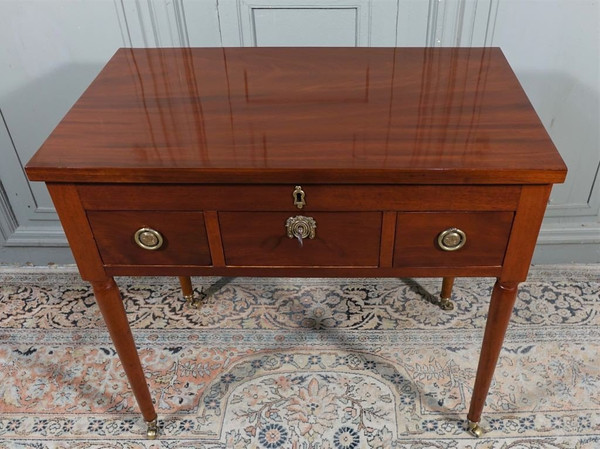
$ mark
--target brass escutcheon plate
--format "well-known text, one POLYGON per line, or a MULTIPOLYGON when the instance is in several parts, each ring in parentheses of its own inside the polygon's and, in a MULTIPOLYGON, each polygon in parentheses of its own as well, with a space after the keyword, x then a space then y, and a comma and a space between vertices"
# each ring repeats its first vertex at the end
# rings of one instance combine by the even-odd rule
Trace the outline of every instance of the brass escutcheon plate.
POLYGON ((301 186, 297 185, 294 190, 292 196, 293 194, 294 205, 299 209, 301 209, 306 205, 305 198, 306 195, 301 186))
POLYGON ((290 238, 307 239, 305 238, 314 239, 316 234, 316 222, 313 217, 303 216, 295 216, 287 219, 286 224, 287 236, 290 238))

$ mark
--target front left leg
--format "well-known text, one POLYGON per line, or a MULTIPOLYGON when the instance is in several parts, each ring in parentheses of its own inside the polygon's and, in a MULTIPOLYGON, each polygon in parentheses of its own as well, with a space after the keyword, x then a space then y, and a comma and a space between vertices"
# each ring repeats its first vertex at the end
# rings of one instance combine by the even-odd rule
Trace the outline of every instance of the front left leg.
POLYGON ((97 302, 122 365, 142 414, 148 425, 147 434, 148 438, 153 439, 157 437, 157 416, 135 344, 127 318, 121 295, 113 278, 109 277, 104 280, 91 282, 97 302))

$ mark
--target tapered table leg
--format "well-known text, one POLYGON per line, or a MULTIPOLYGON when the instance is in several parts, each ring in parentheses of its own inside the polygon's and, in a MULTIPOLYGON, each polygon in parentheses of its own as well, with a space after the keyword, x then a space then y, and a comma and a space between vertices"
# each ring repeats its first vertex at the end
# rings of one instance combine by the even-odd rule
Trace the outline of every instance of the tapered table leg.
POLYGON ((469 430, 477 437, 481 436, 482 430, 478 425, 495 370, 517 294, 518 283, 503 283, 498 280, 495 284, 491 298, 484 336, 479 361, 473 393, 468 414, 469 430))
POLYGON ((187 276, 179 276, 179 280, 181 287, 182 295, 184 299, 188 305, 192 305, 193 301, 193 289, 191 281, 191 277, 187 276))
POLYGON ((128 379, 132 390, 145 420, 148 424, 148 438, 155 438, 157 433, 156 421, 157 417, 136 347, 126 315, 125 310, 119 290, 113 278, 107 278, 107 280, 91 282, 97 302, 116 350, 128 379))
POLYGON ((190 276, 179 276, 179 279, 182 291, 183 298, 185 299, 187 305, 194 308, 200 308, 202 305, 202 300, 204 295, 201 291, 200 295, 195 297, 190 276))
POLYGON ((455 277, 443 277, 442 288, 440 296, 439 306, 444 310, 454 310, 454 304, 451 299, 453 286, 455 277))

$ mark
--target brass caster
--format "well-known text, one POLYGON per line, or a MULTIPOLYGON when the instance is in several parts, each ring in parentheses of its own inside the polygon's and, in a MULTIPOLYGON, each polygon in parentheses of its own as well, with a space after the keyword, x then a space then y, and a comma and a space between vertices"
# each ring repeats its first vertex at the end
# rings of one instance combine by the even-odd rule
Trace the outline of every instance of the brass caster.
POLYGON ((470 434, 477 438, 480 438, 483 434, 484 433, 483 428, 480 427, 478 422, 473 422, 469 420, 468 421, 468 430, 470 434))
POLYGON ((186 305, 191 308, 198 309, 202 306, 202 299, 200 298, 195 298, 194 295, 185 295, 184 298, 186 302, 186 305))
POLYGON ((157 419, 154 419, 154 420, 147 422, 147 438, 153 440, 157 438, 158 434, 158 428, 157 419))
POLYGON ((438 304, 441 309, 444 310, 449 311, 454 309, 454 305, 453 301, 449 298, 446 298, 440 297, 438 304))
POLYGON ((184 298, 187 306, 193 308, 197 309, 201 308, 203 304, 203 300, 206 296, 206 295, 202 290, 196 298, 193 294, 189 295, 184 295, 184 298))

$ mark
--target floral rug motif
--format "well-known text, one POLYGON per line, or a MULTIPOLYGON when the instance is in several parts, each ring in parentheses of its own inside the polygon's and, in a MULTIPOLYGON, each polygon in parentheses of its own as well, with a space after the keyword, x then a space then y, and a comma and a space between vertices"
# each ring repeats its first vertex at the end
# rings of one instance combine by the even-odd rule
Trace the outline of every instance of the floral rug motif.
POLYGON ((0 448, 48 448, 357 449, 573 449, 600 449, 600 268, 596 266, 550 267, 534 267, 527 282, 523 282, 481 423, 487 432, 480 440, 466 434, 465 423, 493 278, 457 278, 454 290, 455 310, 443 311, 435 305, 440 279, 348 279, 194 278, 195 289, 207 296, 201 309, 188 308, 181 299, 176 278, 117 278, 159 416, 161 436, 156 442, 143 439, 145 428, 89 288, 72 267, 45 268, 0 267, 0 448))

